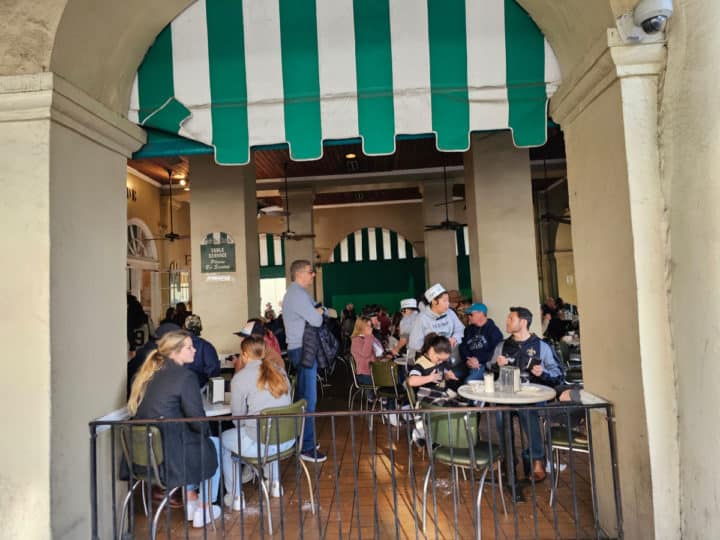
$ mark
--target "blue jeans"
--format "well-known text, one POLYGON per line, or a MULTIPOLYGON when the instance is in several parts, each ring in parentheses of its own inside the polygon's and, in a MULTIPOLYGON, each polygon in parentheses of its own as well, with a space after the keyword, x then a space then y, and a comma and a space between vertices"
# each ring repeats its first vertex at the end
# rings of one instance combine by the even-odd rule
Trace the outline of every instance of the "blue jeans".
POLYGON ((480 364, 480 368, 470 368, 468 373, 464 381, 466 384, 472 381, 481 380, 484 378, 485 368, 485 364, 480 364))
MULTIPOLYGON (((217 500, 220 476, 220 467, 221 459, 220 455, 219 438, 211 435, 210 439, 214 445, 218 461, 218 466, 210 480, 211 485, 210 488, 210 504, 217 500)), ((203 482, 199 487, 193 484, 187 485, 186 488, 189 491, 197 489, 199 498, 203 503, 207 502, 207 498, 206 494, 207 486, 206 482, 203 482)))
MULTIPOLYGON (((510 421, 516 415, 519 419, 521 428, 529 443, 529 448, 523 448, 523 459, 527 461, 534 459, 544 459, 544 447, 538 411, 534 410, 529 411, 525 410, 521 410, 517 412, 510 413, 510 421)), ((500 437, 500 446, 503 453, 506 453, 505 444, 505 435, 504 414, 499 412, 496 415, 496 423, 500 437)), ((514 447, 514 429, 509 425, 511 436, 511 442, 514 447)))
MULTIPOLYGON (((316 410, 317 398, 317 359, 314 359, 313 366, 309 368, 302 366, 302 348, 288 350, 288 358, 297 371, 297 380, 296 399, 305 399, 307 403, 306 412, 313 412, 316 410)), ((302 452, 314 450, 316 445, 315 439, 314 418, 306 418, 304 434, 302 445, 302 452)))

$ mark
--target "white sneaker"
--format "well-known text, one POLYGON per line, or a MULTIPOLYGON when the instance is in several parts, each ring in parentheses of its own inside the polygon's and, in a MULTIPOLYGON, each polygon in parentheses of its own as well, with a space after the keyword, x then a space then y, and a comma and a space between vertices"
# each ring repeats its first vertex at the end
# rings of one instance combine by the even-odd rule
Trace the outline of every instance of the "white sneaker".
MULTIPOLYGON (((564 463, 560 463, 558 468, 558 472, 561 472, 567 469, 567 464, 564 463)), ((550 461, 546 461, 546 465, 545 469, 547 473, 551 473, 551 463, 550 461)))
POLYGON ((200 506, 196 509, 193 520, 193 528, 202 528, 205 524, 210 525, 214 519, 219 518, 221 514, 221 510, 219 506, 213 504, 210 508, 200 506), (212 511, 212 515, 211 517, 210 511, 212 511))
POLYGON ((245 508, 245 501, 243 493, 233 498, 228 492, 224 497, 224 503, 226 507, 230 508, 234 511, 240 511, 245 508))
POLYGON ((270 494, 271 498, 280 498, 283 493, 284 495, 284 491, 279 481, 273 481, 271 485, 270 494))
POLYGON ((388 414, 388 416, 389 422, 391 426, 396 427, 399 425, 399 421, 398 416, 397 414, 391 413, 392 414, 388 414))
POLYGON ((196 500, 191 500, 186 503, 186 515, 187 521, 193 521, 195 512, 196 511, 200 502, 197 498, 196 500))
POLYGON ((241 483, 244 484, 254 480, 255 476, 255 472, 253 468, 247 465, 242 466, 241 483))

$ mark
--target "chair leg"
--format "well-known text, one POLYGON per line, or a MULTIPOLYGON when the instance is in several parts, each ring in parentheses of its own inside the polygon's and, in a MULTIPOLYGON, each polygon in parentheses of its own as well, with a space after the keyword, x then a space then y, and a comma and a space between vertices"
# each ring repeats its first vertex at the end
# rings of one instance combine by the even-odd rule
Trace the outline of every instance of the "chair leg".
POLYGON ((503 507, 505 517, 507 517, 507 513, 506 504, 504 497, 503 485, 502 470, 502 464, 498 460, 497 464, 498 476, 500 495, 503 507))
POLYGON ((168 503, 169 500, 172 495, 179 487, 176 487, 169 491, 167 491, 165 496, 159 505, 152 520, 151 531, 151 539, 155 540, 157 533, 157 528, 158 522, 164 508, 168 503))
POLYGON ((260 483, 265 501, 266 505, 267 513, 268 528, 268 532, 271 536, 273 534, 272 525, 272 520, 268 488, 267 487, 265 479, 261 475, 260 479, 260 483))
POLYGON ((478 491, 476 507, 477 509, 478 522, 476 528, 476 540, 481 540, 481 523, 482 525, 481 516, 481 504, 483 489, 489 467, 485 467, 482 474, 478 491))
POLYGON ((149 507, 148 505, 146 492, 145 485, 145 481, 141 479, 141 490, 142 498, 144 513, 146 517, 149 515, 149 507))
POLYGON ((557 491, 559 482, 560 464, 560 459, 559 450, 554 447, 553 452, 552 460, 554 464, 554 471, 555 473, 554 484, 551 489, 550 497, 549 501, 549 505, 552 506, 554 500, 557 495, 557 491))
MULTIPOLYGON (((132 485, 124 499, 123 504, 118 530, 119 537, 118 540, 121 540, 123 536, 123 532, 125 524, 125 520, 127 516, 127 511, 130 500, 134 493, 137 487, 142 484, 142 480, 136 480, 136 482, 132 485)), ((147 509, 146 514, 147 516, 147 509)))
POLYGON ((427 492, 431 471, 431 466, 428 466, 428 470, 427 470, 424 482, 423 491, 423 517, 422 522, 423 530, 423 534, 426 534, 426 514, 427 492))
POLYGON ((300 463, 305 474, 308 485, 309 494, 310 494, 311 511, 314 516, 315 513, 314 496, 312 486, 311 478, 309 472, 306 465, 303 460, 300 460, 300 463))

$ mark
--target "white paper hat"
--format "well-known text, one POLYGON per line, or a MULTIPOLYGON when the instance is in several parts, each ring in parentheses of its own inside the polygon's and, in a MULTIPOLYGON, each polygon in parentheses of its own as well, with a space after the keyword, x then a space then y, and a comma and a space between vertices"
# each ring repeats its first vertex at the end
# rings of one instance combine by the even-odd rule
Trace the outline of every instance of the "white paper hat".
POLYGON ((408 298, 406 299, 402 299, 400 303, 400 309, 417 309, 417 303, 416 299, 412 298, 408 298))
POLYGON ((447 291, 440 283, 436 283, 425 291, 424 295, 429 304, 436 298, 447 291))

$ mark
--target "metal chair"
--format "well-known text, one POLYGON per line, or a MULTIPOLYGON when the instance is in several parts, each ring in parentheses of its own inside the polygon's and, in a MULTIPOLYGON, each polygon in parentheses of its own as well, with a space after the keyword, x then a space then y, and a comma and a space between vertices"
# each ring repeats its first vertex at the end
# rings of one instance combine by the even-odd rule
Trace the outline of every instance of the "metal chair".
MULTIPOLYGON (((185 512, 185 492, 182 485, 168 489, 161 476, 160 469, 164 461, 164 453, 161 432, 157 426, 132 426, 124 425, 119 427, 122 452, 131 471, 131 485, 124 500, 119 527, 119 537, 122 538, 127 514, 128 505, 138 486, 142 489, 145 514, 152 518, 151 529, 151 538, 156 539, 158 520, 171 496, 178 490, 182 490, 183 496, 183 512, 185 512), (165 496, 159 505, 153 516, 149 516, 149 511, 145 495, 146 484, 158 486, 165 491, 165 496), (137 478, 133 483, 132 477, 137 478)), ((216 530, 213 513, 209 512, 213 529, 216 530)), ((210 479, 207 479, 207 493, 210 492, 210 479)))
MULTIPOLYGON (((560 469, 560 451, 573 452, 585 454, 589 454, 589 448, 588 439, 586 434, 576 429, 571 430, 566 426, 552 426, 550 430, 552 457, 554 464, 555 475, 554 482, 550 495, 549 504, 551 507, 558 488, 560 469)), ((592 475, 590 475, 590 480, 592 484, 592 475)))
MULTIPOLYGON (((377 406, 381 404, 381 399, 393 399, 395 402, 395 408, 399 408, 400 402, 400 397, 397 386, 398 374, 398 367, 394 362, 379 360, 371 363, 371 378, 373 382, 373 391, 375 396, 370 410, 375 410, 377 406)), ((399 439, 399 417, 396 426, 397 435, 399 439)), ((373 420, 372 415, 370 421, 370 427, 372 430, 373 420)))
POLYGON ((272 535, 272 519, 267 481, 263 473, 265 467, 275 461, 281 461, 294 457, 303 469, 307 481, 312 514, 315 514, 314 499, 311 478, 305 463, 300 457, 305 421, 304 416, 297 416, 305 413, 307 402, 303 399, 285 407, 269 408, 262 410, 258 416, 259 432, 259 439, 264 446, 264 452, 254 457, 242 456, 232 451, 232 466, 233 482, 232 493, 236 494, 237 467, 242 463, 252 467, 260 483, 267 510, 268 532, 272 535), (270 449, 291 440, 296 442, 293 446, 287 450, 271 454, 270 449))
MULTIPOLYGON (((427 502, 427 491, 431 473, 435 462, 450 466, 457 482, 457 469, 481 471, 481 476, 476 501, 476 508, 478 520, 476 531, 476 539, 481 540, 481 525, 480 514, 483 489, 487 474, 493 464, 499 464, 502 458, 500 448, 496 445, 478 440, 477 425, 477 415, 473 413, 453 413, 443 412, 442 407, 422 407, 425 412, 424 419, 429 460, 428 469, 425 476, 423 490, 423 533, 426 534, 427 502)), ((507 514, 503 491, 501 466, 497 466, 501 502, 506 516, 507 514)))
POLYGON ((357 366, 354 358, 350 353, 349 360, 352 376, 352 384, 349 389, 348 400, 348 410, 353 410, 354 399, 359 396, 360 400, 361 411, 363 410, 366 402, 368 393, 373 391, 373 384, 363 384, 358 382, 357 377, 357 366))

